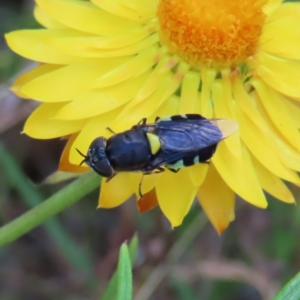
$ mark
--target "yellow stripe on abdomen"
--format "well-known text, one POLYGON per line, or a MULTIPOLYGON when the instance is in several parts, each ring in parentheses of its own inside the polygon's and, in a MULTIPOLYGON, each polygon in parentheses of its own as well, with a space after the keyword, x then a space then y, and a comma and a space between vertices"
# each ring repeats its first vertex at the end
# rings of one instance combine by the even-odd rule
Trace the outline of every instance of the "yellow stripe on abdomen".
POLYGON ((160 150, 161 146, 160 141, 157 135, 150 133, 146 133, 150 146, 152 156, 153 155, 154 155, 160 150))

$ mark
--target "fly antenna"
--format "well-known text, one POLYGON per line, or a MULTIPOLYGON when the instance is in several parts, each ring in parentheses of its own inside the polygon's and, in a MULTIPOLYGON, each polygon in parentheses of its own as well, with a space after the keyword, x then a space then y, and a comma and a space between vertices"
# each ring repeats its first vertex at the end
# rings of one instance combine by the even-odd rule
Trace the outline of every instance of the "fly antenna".
POLYGON ((83 158, 84 156, 84 158, 80 164, 78 165, 80 166, 87 161, 87 156, 83 154, 80 150, 76 148, 76 150, 83 158))
POLYGON ((80 150, 76 148, 76 150, 82 157, 86 158, 86 154, 85 156, 80 150))

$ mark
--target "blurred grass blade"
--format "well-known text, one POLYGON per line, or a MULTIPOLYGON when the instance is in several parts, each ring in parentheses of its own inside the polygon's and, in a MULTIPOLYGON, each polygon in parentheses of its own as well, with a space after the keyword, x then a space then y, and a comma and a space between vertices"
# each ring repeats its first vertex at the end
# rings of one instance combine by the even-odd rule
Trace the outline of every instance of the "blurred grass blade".
POLYGON ((197 296, 193 291, 189 283, 184 281, 180 281, 174 278, 171 278, 170 283, 171 285, 175 291, 178 298, 178 299, 185 300, 192 300, 197 299, 197 296))
POLYGON ((169 251, 165 260, 166 264, 165 265, 159 264, 154 268, 143 284, 140 288, 135 294, 135 300, 143 300, 150 299, 152 294, 162 282, 168 274, 172 272, 174 266, 178 263, 179 259, 183 256, 187 249, 190 247, 202 228, 207 224, 208 220, 203 210, 201 213, 194 216, 192 222, 181 232, 180 236, 169 251))
MULTIPOLYGON (((10 243, 46 221, 47 220, 65 209, 69 206, 81 199, 99 186, 100 178, 96 173, 91 172, 81 176, 49 198, 14 220, 0 228, 0 246, 10 243)), ((28 189, 28 185, 22 185, 23 193, 28 193, 28 199, 32 200, 30 192, 28 189)), ((12 177, 16 185, 21 179, 20 178, 16 178, 14 173, 12 177)), ((0 143, 0 156, 3 156, 3 147, 0 143)), ((4 168, 4 159, 1 160, 2 165, 4 168)))
MULTIPOLYGON (((117 295, 118 281, 118 274, 119 273, 115 272, 112 277, 106 290, 104 295, 101 298, 101 300, 105 300, 116 299, 117 295)), ((138 249, 138 240, 137 235, 134 235, 129 244, 128 249, 131 265, 132 267, 134 264, 134 263, 138 249)))
POLYGON ((82 174, 75 173, 71 173, 59 171, 56 171, 45 179, 44 181, 39 184, 42 185, 48 185, 55 184, 70 180, 78 177, 82 175, 82 174))
POLYGON ((299 300, 300 298, 300 273, 298 273, 295 277, 288 282, 283 288, 273 299, 274 300, 299 300))
POLYGON ((129 254, 128 247, 126 243, 124 243, 121 247, 117 272, 118 283, 117 288, 117 295, 116 300, 132 300, 132 273, 131 262, 129 254))
MULTIPOLYGON (((57 219, 53 217, 44 224, 46 230, 49 234, 60 251, 61 253, 74 269, 80 272, 84 272, 87 274, 92 272, 93 268, 92 264, 88 256, 83 253, 69 236, 66 230, 62 227, 57 219)), ((40 204, 43 200, 42 196, 31 184, 21 170, 18 164, 6 149, 0 143, 0 164, 7 178, 12 186, 14 186, 21 196, 24 202, 30 207, 34 207, 40 204)), ((9 230, 16 228, 16 224, 23 218, 21 217, 0 229, 0 242, 2 246, 7 242, 11 241, 22 234, 18 234, 14 238, 13 234, 11 235, 9 230)), ((31 215, 31 221, 29 218, 28 222, 33 224, 38 215, 31 215)), ((28 232, 24 230, 25 228, 22 228, 24 233, 28 232)), ((22 224, 18 226, 22 226, 22 224)))

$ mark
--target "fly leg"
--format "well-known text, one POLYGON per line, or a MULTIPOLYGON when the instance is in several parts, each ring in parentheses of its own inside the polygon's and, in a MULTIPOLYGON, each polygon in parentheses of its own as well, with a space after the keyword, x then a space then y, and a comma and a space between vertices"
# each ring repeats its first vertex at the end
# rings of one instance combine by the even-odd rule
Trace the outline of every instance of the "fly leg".
POLYGON ((141 200, 143 197, 142 191, 141 191, 143 179, 144 178, 144 174, 142 174, 141 180, 139 184, 139 195, 141 200))
POLYGON ((110 127, 106 127, 107 130, 113 134, 115 134, 117 133, 113 131, 110 127))
POLYGON ((147 118, 142 118, 136 125, 132 126, 132 129, 142 129, 148 126, 147 124, 146 126, 147 118))
POLYGON ((165 169, 161 167, 157 167, 154 171, 153 169, 153 173, 152 171, 148 171, 144 172, 143 173, 141 180, 139 184, 139 194, 140 198, 143 198, 143 195, 141 190, 142 186, 142 182, 144 177, 144 175, 148 175, 161 173, 165 171, 165 169))
POLYGON ((157 167, 154 171, 155 172, 152 172, 156 174, 161 173, 165 171, 165 168, 161 167, 157 167))
POLYGON ((145 125, 147 120, 147 118, 143 118, 136 124, 139 125, 145 125))
POLYGON ((166 167, 167 169, 174 173, 180 172, 178 171, 181 169, 175 169, 166 167))
POLYGON ((165 171, 165 168, 161 167, 157 167, 153 168, 149 170, 145 171, 144 169, 143 171, 143 175, 148 175, 161 173, 165 171))

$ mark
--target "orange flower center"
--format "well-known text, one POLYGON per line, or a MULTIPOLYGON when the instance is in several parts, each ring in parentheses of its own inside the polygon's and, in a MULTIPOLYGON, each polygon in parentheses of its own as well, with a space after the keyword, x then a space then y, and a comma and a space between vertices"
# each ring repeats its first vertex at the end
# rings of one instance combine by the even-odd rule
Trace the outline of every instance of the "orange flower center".
POLYGON ((196 67, 206 65, 218 67, 231 66, 244 62, 247 58, 255 53, 258 45, 258 41, 261 34, 266 15, 262 11, 263 6, 269 1, 265 0, 237 0, 233 1, 219 0, 160 0, 157 13, 160 25, 161 42, 166 44, 170 52, 179 54, 185 61, 196 67))

